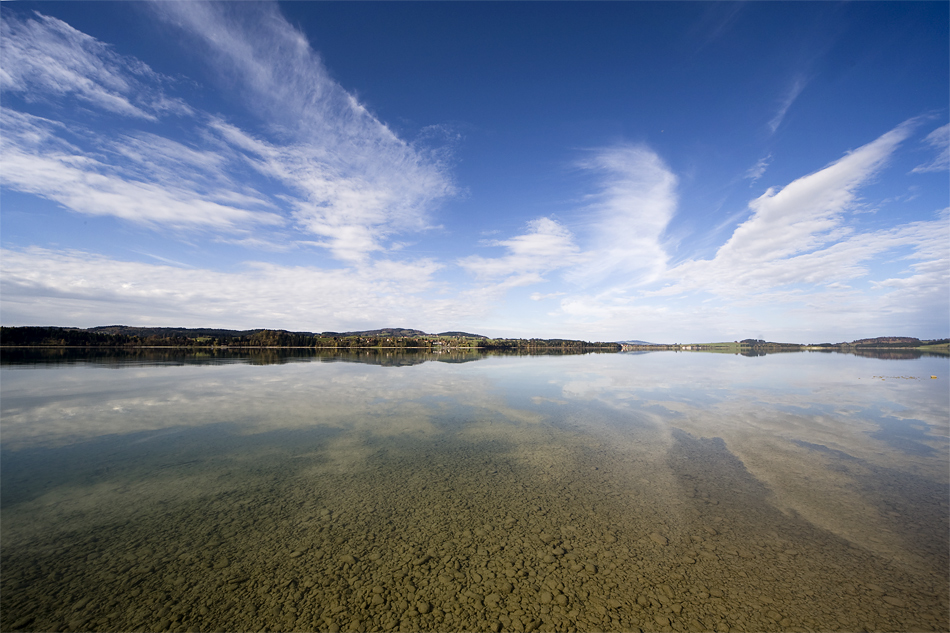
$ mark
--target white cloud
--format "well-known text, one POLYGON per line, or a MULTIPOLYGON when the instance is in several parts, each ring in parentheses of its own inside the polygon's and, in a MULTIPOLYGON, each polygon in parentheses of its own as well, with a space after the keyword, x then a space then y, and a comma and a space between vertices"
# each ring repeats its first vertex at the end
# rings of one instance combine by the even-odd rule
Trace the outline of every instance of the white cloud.
POLYGON ((589 240, 586 262, 566 275, 569 280, 584 285, 600 282, 612 275, 620 274, 631 284, 646 283, 658 277, 666 267, 668 257, 662 242, 663 233, 674 215, 677 203, 677 178, 654 151, 644 145, 622 145, 597 151, 580 163, 581 167, 592 172, 597 178, 596 193, 590 196, 590 203, 585 210, 589 240))
MULTIPOLYGON (((494 246, 504 246, 508 253, 498 258, 469 257, 459 261, 460 265, 486 284, 468 292, 465 296, 483 302, 494 302, 510 288, 543 282, 545 273, 561 269, 567 281, 589 293, 579 294, 570 291, 534 292, 529 297, 533 302, 561 297, 559 306, 547 323, 561 331, 588 339, 616 336, 624 319, 663 314, 668 311, 634 305, 629 289, 643 286, 659 278, 665 270, 668 257, 662 242, 663 234, 677 209, 676 177, 656 153, 645 145, 619 145, 594 151, 578 165, 595 176, 595 192, 588 196, 574 223, 582 228, 585 240, 583 250, 576 245, 573 234, 556 221, 545 218, 533 222, 528 233, 512 239, 488 242, 494 246)), ((516 326, 529 333, 540 324, 536 317, 532 323, 520 319, 516 326)), ((665 322, 666 316, 658 316, 657 323, 665 322)))
POLYGON ((3 130, 0 146, 0 177, 4 186, 55 201, 76 212, 92 215, 117 217, 124 220, 159 228, 203 227, 227 231, 243 230, 255 225, 281 225, 284 221, 278 214, 258 209, 264 204, 260 197, 226 188, 210 188, 195 182, 188 174, 214 169, 212 157, 154 137, 142 137, 122 146, 112 145, 134 161, 121 167, 101 154, 102 160, 63 139, 64 125, 4 108, 0 114, 3 130), (141 157, 130 157, 123 148, 140 152, 141 157), (139 179, 137 163, 147 163, 139 179), (182 171, 179 166, 190 162, 189 171, 182 171), (170 163, 162 167, 159 162, 170 163))
POLYGON ((0 53, 3 59, 3 67, 0 71, 0 89, 22 95, 28 101, 43 99, 50 95, 71 95, 85 102, 113 113, 136 118, 154 120, 160 115, 168 113, 189 114, 191 109, 180 100, 167 98, 159 86, 164 78, 139 61, 117 54, 108 46, 57 19, 39 14, 35 18, 19 19, 6 11, 0 26, 0 53))
POLYGON ((817 172, 796 180, 777 192, 772 189, 748 204, 753 215, 738 227, 712 260, 689 260, 668 273, 678 283, 660 292, 670 294, 690 289, 703 289, 719 294, 742 295, 792 283, 815 283, 852 278, 864 273, 858 264, 886 246, 869 244, 869 235, 850 236, 852 230, 843 223, 843 214, 854 205, 858 187, 869 180, 885 163, 900 142, 907 138, 915 122, 909 121, 817 172))
POLYGON ((429 296, 437 287, 434 277, 441 265, 429 259, 406 262, 383 260, 364 267, 328 270, 304 266, 286 266, 250 261, 241 270, 230 272, 123 261, 85 252, 33 248, 3 250, 0 259, 0 293, 3 297, 1 321, 5 324, 58 324, 85 327, 115 322, 162 326, 206 326, 210 323, 225 328, 272 327, 296 330, 346 330, 398 322, 436 329, 464 316, 466 307, 449 300, 434 300, 429 296))
MULTIPOLYGON (((427 211, 437 198, 450 192, 451 187, 437 169, 427 176, 413 166, 389 161, 382 155, 374 157, 378 164, 364 163, 355 172, 335 163, 344 158, 316 142, 281 145, 269 143, 222 121, 215 121, 210 126, 220 139, 242 154, 243 160, 257 172, 284 185, 291 192, 281 197, 289 207, 299 229, 322 238, 318 243, 332 252, 337 259, 359 261, 372 251, 383 250, 383 241, 392 234, 429 229, 427 211)), ((418 168, 422 157, 406 155, 390 158, 394 161, 415 159, 418 168)))
POLYGON ((771 153, 769 155, 761 159, 752 167, 747 171, 744 177, 751 180, 750 186, 756 182, 766 171, 772 159, 771 153))
MULTIPOLYGON (((262 122, 258 132, 243 130, 222 117, 206 115, 164 95, 161 86, 167 81, 139 60, 117 54, 110 47, 56 19, 36 14, 36 18, 4 19, 2 88, 30 100, 82 101, 83 108, 70 110, 73 114, 87 112, 89 106, 127 119, 111 117, 107 127, 94 129, 94 116, 87 125, 63 124, 4 109, 4 185, 49 199, 80 213, 114 216, 153 227, 202 227, 234 234, 264 225, 285 227, 292 218, 293 228, 308 235, 339 260, 364 263, 372 252, 385 250, 393 235, 431 228, 429 216, 438 200, 455 193, 442 151, 409 144, 397 136, 332 79, 301 33, 286 22, 275 5, 188 3, 158 3, 155 10, 196 37, 201 43, 195 50, 212 58, 215 72, 229 78, 247 106, 262 122), (159 135, 152 124, 169 111, 188 116, 181 121, 185 142, 159 135)), ((286 235, 255 236, 240 243, 250 245, 288 239, 286 235)))
POLYGON ((916 167, 911 171, 916 173, 931 172, 946 172, 950 167, 950 124, 946 124, 931 132, 924 140, 929 145, 937 152, 937 156, 931 161, 916 167))
POLYGON ((505 247, 507 254, 496 258, 487 258, 475 255, 458 260, 459 265, 480 280, 503 280, 506 287, 520 286, 544 281, 543 274, 566 266, 578 260, 579 251, 569 230, 555 220, 548 218, 539 218, 528 223, 528 232, 510 239, 491 241, 488 245, 505 247))
POLYGON ((909 266, 906 277, 895 277, 873 282, 875 288, 889 291, 886 296, 888 311, 902 314, 917 313, 945 316, 950 313, 950 295, 947 290, 950 286, 950 209, 945 209, 934 222, 921 222, 894 231, 895 233, 907 231, 917 233, 912 253, 906 256, 905 260, 912 262, 909 266))
POLYGON ((540 301, 548 299, 556 298, 567 294, 563 292, 556 292, 544 294, 537 292, 531 294, 529 298, 533 301, 540 301))
POLYGON ((781 102, 779 107, 776 113, 767 125, 772 133, 776 132, 783 121, 788 111, 805 87, 807 82, 803 77, 799 76, 793 80, 781 102))
POLYGON ((881 330, 940 335, 946 330, 950 281, 950 216, 945 209, 937 218, 870 231, 859 231, 848 217, 860 207, 859 190, 880 172, 900 144, 909 136, 918 121, 910 120, 817 172, 798 179, 779 190, 771 190, 749 203, 751 217, 739 226, 711 260, 690 259, 661 273, 654 288, 631 292, 632 286, 616 279, 585 294, 569 294, 561 299, 558 315, 570 326, 596 336, 620 332, 622 336, 671 340, 694 335, 702 339, 717 331, 725 340, 754 331, 786 335, 790 341, 817 342, 808 333, 837 331, 844 337, 865 333, 872 335, 881 330), (905 270, 894 270, 894 260, 908 262, 905 270), (885 269, 880 268, 886 258, 891 264, 885 269))
POLYGON ((341 260, 359 261, 372 251, 382 250, 385 239, 394 234, 427 229, 430 225, 429 215, 436 202, 455 193, 455 188, 439 155, 400 139, 332 78, 303 35, 286 21, 275 5, 242 5, 238 12, 232 5, 205 3, 155 3, 156 12, 194 36, 214 60, 214 70, 236 82, 250 108, 269 124, 269 133, 282 141, 270 143, 221 120, 211 125, 218 135, 247 154, 252 167, 286 186, 293 192, 287 199, 299 228, 323 238, 322 244, 341 260))

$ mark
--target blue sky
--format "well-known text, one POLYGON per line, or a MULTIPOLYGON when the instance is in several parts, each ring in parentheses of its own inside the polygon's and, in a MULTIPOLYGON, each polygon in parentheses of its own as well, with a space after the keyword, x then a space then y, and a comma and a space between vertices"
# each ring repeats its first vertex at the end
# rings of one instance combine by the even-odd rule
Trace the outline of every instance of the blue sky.
POLYGON ((794 342, 830 342, 882 335, 945 337, 950 333, 950 241, 948 3, 324 3, 3 3, 0 69, 0 232, 0 320, 5 325, 136 325, 341 331, 393 326, 494 335, 675 342, 760 338, 794 342))

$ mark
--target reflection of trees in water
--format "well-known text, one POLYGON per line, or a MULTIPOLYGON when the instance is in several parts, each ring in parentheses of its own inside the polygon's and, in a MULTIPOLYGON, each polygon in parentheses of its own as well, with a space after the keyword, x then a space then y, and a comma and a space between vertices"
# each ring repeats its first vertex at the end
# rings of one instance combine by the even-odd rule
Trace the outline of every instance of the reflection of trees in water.
POLYGON ((740 354, 744 356, 753 357, 765 356, 771 354, 794 353, 840 354, 888 360, 912 360, 930 357, 947 358, 947 354, 936 351, 924 351, 912 349, 891 349, 833 348, 798 350, 774 350, 758 348, 742 349, 740 354))
POLYGON ((149 364, 183 364, 191 362, 217 362, 222 363, 237 362, 233 355, 221 354, 211 350, 192 351, 172 348, 84 348, 50 347, 13 348, 5 347, 0 349, 0 362, 4 365, 52 365, 82 363, 89 363, 106 365, 134 363, 149 364))
POLYGON ((856 347, 851 353, 856 356, 893 360, 911 360, 923 357, 936 356, 941 356, 940 354, 936 354, 914 350, 882 350, 878 349, 870 350, 864 350, 856 347))
POLYGON ((226 364, 236 363, 259 365, 283 364, 297 362, 352 362, 395 367, 416 365, 430 361, 449 363, 462 363, 475 361, 494 356, 575 355, 583 352, 560 351, 518 351, 457 349, 438 352, 405 350, 369 349, 349 351, 305 348, 240 349, 136 348, 83 348, 53 347, 13 348, 0 348, 0 365, 55 365, 87 363, 119 367, 131 364, 150 365, 226 364))
MULTIPOLYGON (((0 364, 5 366, 18 365, 55 365, 81 363, 98 364, 104 366, 126 366, 130 363, 143 365, 240 364, 267 365, 300 362, 352 362, 394 367, 419 365, 425 362, 463 363, 499 356, 561 356, 609 352, 562 350, 508 350, 452 349, 435 352, 424 350, 363 349, 359 350, 334 350, 306 348, 136 348, 4 347, 0 350, 0 364)), ((947 354, 909 349, 825 349, 804 351, 755 347, 742 349, 739 353, 746 357, 759 357, 771 354, 804 353, 844 354, 888 360, 911 360, 927 357, 947 358, 947 354)))
POLYGON ((284 348, 278 349, 229 349, 121 348, 3 348, 0 352, 0 361, 4 365, 53 365, 79 363, 125 366, 130 363, 147 365, 226 364, 238 363, 242 364, 265 365, 315 361, 320 362, 356 362, 392 366, 414 365, 430 360, 446 360, 450 362, 461 362, 480 359, 484 354, 442 354, 403 352, 398 353, 375 350, 347 351, 284 348))
POLYGON ((833 353, 888 360, 912 360, 931 357, 940 358, 947 358, 947 354, 936 351, 924 351, 912 349, 884 349, 876 348, 872 349, 852 348, 844 349, 832 349, 808 350, 812 353, 833 353))
POLYGON ((311 355, 316 359, 325 362, 353 362, 394 367, 418 365, 428 361, 437 361, 453 363, 461 363, 479 360, 485 357, 485 353, 480 353, 468 351, 454 351, 439 353, 403 351, 398 352, 379 350, 364 350, 359 352, 329 352, 319 351, 311 355))

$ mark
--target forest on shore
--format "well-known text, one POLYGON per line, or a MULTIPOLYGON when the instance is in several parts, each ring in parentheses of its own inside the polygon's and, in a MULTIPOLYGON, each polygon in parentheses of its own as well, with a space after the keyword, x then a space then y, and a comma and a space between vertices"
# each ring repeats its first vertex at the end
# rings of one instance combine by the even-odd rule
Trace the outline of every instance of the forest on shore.
POLYGON ((462 332, 446 332, 431 335, 418 330, 391 328, 354 332, 295 332, 268 329, 238 330, 195 328, 142 328, 127 326, 103 326, 85 329, 78 328, 25 326, 21 327, 0 327, 0 345, 5 347, 18 346, 67 347, 189 347, 345 349, 378 348, 427 350, 450 349, 525 350, 620 351, 621 345, 611 342, 593 342, 565 339, 538 339, 493 338, 462 332))
POLYGON ((514 338, 491 338, 481 335, 458 331, 431 334, 412 329, 392 328, 351 332, 297 332, 269 329, 235 330, 207 328, 157 328, 114 325, 86 328, 22 326, 18 327, 0 327, 0 347, 141 348, 210 348, 231 349, 304 348, 329 350, 385 349, 433 352, 444 350, 490 350, 518 352, 545 351, 581 352, 592 351, 610 352, 627 351, 700 351, 755 356, 786 352, 819 351, 860 354, 867 352, 879 356, 880 352, 910 350, 940 354, 950 354, 950 339, 924 340, 911 337, 882 337, 861 339, 849 342, 812 344, 778 343, 755 339, 719 343, 655 344, 638 341, 612 342, 592 342, 568 339, 514 338))

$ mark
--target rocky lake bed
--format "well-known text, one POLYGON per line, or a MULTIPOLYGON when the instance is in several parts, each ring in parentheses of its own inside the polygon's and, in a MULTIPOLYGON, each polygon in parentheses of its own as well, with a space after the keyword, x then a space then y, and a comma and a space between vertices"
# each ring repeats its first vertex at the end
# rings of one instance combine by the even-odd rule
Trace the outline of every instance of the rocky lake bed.
POLYGON ((103 436, 66 445, 23 448, 5 455, 0 628, 6 631, 940 631, 948 630, 947 486, 939 480, 855 458, 837 462, 838 476, 875 482, 874 521, 881 538, 809 520, 809 507, 794 511, 719 438, 672 426, 663 434, 647 423, 617 425, 611 411, 543 403, 541 417, 523 417, 517 408, 480 410, 433 407, 430 429, 403 428, 410 418, 378 420, 375 427, 300 427, 253 433, 229 425, 103 436), (60 456, 59 470, 43 460, 60 456))

